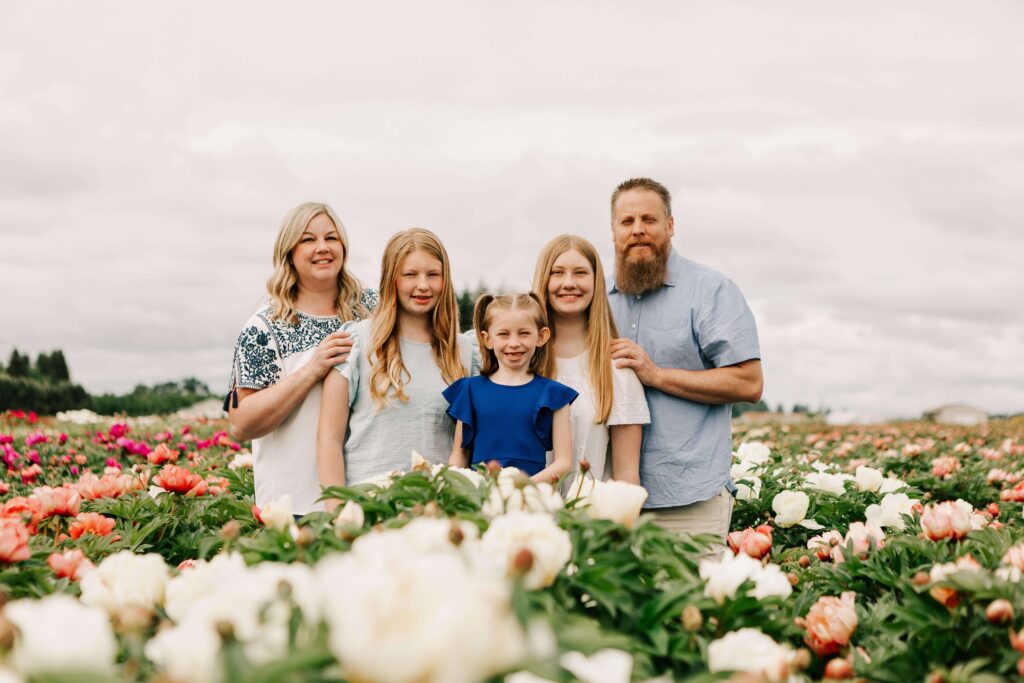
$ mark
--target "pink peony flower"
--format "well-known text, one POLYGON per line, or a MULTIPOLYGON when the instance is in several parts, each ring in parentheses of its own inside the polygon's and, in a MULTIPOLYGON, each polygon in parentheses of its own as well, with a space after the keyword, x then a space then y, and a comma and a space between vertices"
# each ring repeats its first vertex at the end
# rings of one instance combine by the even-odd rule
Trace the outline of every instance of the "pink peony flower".
POLYGON ((934 477, 947 478, 951 477, 953 473, 959 470, 961 466, 959 459, 954 456, 942 456, 932 460, 932 473, 934 477))
POLYGON ((836 654, 844 647, 848 645, 851 637, 858 624, 858 619, 854 605, 856 593, 851 591, 841 593, 841 597, 823 596, 811 607, 806 617, 797 619, 796 623, 806 629, 804 641, 819 657, 823 657, 836 654))
POLYGON ((172 465, 165 465, 157 476, 153 478, 153 482, 168 491, 178 493, 187 493, 201 483, 205 483, 202 477, 185 468, 172 465))
POLYGON ((23 561, 31 556, 31 552, 28 547, 28 541, 31 534, 28 528, 18 520, 10 518, 0 518, 0 563, 11 563, 23 561))
POLYGON ((78 581, 86 573, 94 568, 93 564, 80 549, 73 549, 62 553, 58 552, 53 553, 47 558, 47 563, 57 578, 67 578, 73 582, 78 581))
POLYGON ((881 528, 873 524, 867 524, 860 522, 853 522, 850 527, 842 543, 832 548, 831 555, 834 563, 841 564, 846 558, 845 554, 846 548, 852 544, 852 554, 861 559, 866 559, 873 542, 875 549, 883 548, 885 535, 881 528))
POLYGON ((947 501, 941 503, 925 506, 921 518, 921 525, 924 535, 931 540, 936 541, 949 538, 957 540, 966 536, 972 530, 970 513, 952 501, 947 501))
POLYGON ((114 519, 105 517, 99 513, 86 512, 78 515, 70 526, 69 533, 72 539, 77 539, 86 534, 91 534, 99 536, 106 536, 112 533, 115 523, 114 519))
POLYGON ((735 555, 742 552, 755 559, 761 559, 770 553, 772 544, 772 527, 768 525, 760 525, 756 529, 748 528, 741 531, 735 531, 728 534, 727 539, 730 548, 735 555))
POLYGON ((1004 564, 1012 566, 1023 572, 1024 572, 1024 545, 1015 545, 1007 550, 1003 556, 1001 561, 1004 564))
POLYGON ((823 534, 810 538, 807 543, 807 548, 815 551, 816 556, 823 561, 830 559, 833 547, 837 546, 843 542, 843 535, 834 529, 823 534))
POLYGON ((150 451, 146 457, 151 464, 157 465, 161 465, 167 462, 177 462, 179 454, 179 452, 171 449, 163 443, 160 443, 154 450, 150 451))
POLYGON ((80 512, 81 497, 78 491, 69 486, 54 488, 45 486, 34 489, 33 495, 40 503, 43 518, 54 516, 65 516, 74 517, 80 512))
MULTIPOLYGON (((929 580, 933 583, 941 582, 954 572, 969 571, 977 572, 981 570, 981 565, 968 553, 953 563, 934 564, 929 573, 929 580)), ((952 611, 960 602, 959 592, 950 587, 934 586, 929 589, 930 595, 938 602, 952 611)))

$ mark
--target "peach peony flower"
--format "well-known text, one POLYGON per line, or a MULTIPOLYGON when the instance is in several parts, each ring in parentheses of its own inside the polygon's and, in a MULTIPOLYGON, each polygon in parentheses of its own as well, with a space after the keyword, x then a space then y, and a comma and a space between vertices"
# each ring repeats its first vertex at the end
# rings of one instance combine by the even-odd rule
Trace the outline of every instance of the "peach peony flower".
POLYGON ((30 536, 29 529, 17 519, 7 518, 0 518, 0 563, 10 563, 19 562, 29 558, 31 553, 28 547, 28 540, 30 536))
MULTIPOLYGON (((935 564, 930 570, 928 578, 931 583, 938 583, 944 581, 948 576, 957 572, 968 571, 979 572, 982 566, 968 553, 953 563, 935 564)), ((960 602, 960 597, 957 591, 953 588, 941 586, 933 586, 929 591, 930 595, 938 602, 952 611, 960 602)))
POLYGON ((847 559, 845 553, 848 546, 852 547, 852 554, 861 559, 866 558, 873 543, 876 550, 885 546, 885 535, 881 528, 873 524, 865 524, 861 522, 853 522, 850 527, 842 543, 832 548, 831 555, 834 563, 839 564, 847 559))
POLYGON ((851 591, 841 593, 841 597, 823 596, 811 607, 806 618, 797 618, 796 623, 806 629, 805 642, 819 657, 823 657, 836 654, 844 647, 849 644, 851 636, 858 624, 858 619, 854 605, 856 593, 851 591))
POLYGON ((47 559, 47 563, 53 571, 57 578, 67 578, 73 582, 81 579, 84 574, 93 569, 94 565, 79 548, 60 553, 56 552, 51 554, 47 559))
POLYGON ((154 465, 161 465, 168 462, 177 462, 179 455, 179 451, 173 450, 162 443, 146 455, 147 460, 154 465))
POLYGON ((727 539, 730 548, 734 554, 744 553, 755 559, 761 559, 770 553, 772 544, 772 527, 768 525, 761 525, 755 528, 748 528, 741 531, 735 531, 728 534, 727 539))
POLYGON ((959 470, 961 466, 959 459, 954 456, 942 456, 932 460, 932 475, 941 478, 947 478, 951 477, 953 473, 959 470))
POLYGON ((115 520, 94 512, 86 512, 78 515, 70 526, 69 533, 72 539, 77 539, 86 534, 91 534, 99 536, 105 536, 111 534, 115 525, 115 520))
POLYGON ((1024 572, 1024 545, 1017 545, 1008 549, 1001 559, 1001 563, 1012 566, 1023 572, 1024 572))
POLYGON ((73 517, 79 513, 81 504, 81 497, 78 491, 69 486, 55 488, 47 486, 35 488, 32 497, 39 501, 43 518, 54 516, 68 516, 73 517))
POLYGON ((843 543, 843 536, 838 530, 832 530, 811 538, 807 541, 807 548, 814 551, 819 560, 825 561, 830 559, 833 547, 843 543))
POLYGON ((187 493, 199 484, 204 483, 202 477, 192 472, 186 468, 172 465, 165 465, 157 476, 153 478, 153 482, 167 491, 177 493, 187 493))
POLYGON ((921 518, 921 525, 924 535, 931 540, 936 541, 950 538, 957 540, 966 536, 972 530, 970 513, 962 507, 951 501, 925 506, 921 518))

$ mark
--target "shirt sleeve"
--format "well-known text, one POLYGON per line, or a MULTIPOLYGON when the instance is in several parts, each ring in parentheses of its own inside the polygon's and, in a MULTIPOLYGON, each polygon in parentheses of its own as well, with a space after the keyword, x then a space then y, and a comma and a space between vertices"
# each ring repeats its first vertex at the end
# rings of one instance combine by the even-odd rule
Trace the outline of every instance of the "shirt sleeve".
POLYGON ((364 351, 359 335, 356 330, 354 320, 342 324, 341 330, 347 331, 353 338, 353 345, 349 354, 345 361, 332 368, 348 380, 349 391, 349 407, 353 405, 358 393, 360 377, 360 358, 364 351))
POLYGON ((258 315, 250 319, 240 334, 236 344, 230 389, 243 388, 259 390, 264 389, 279 382, 282 370, 280 355, 276 340, 263 318, 258 315))
POLYGON ((730 280, 724 278, 709 291, 702 303, 702 308, 696 322, 697 337, 701 352, 715 367, 734 365, 748 360, 760 358, 759 342, 754 317, 738 287, 730 280))
POLYGON ((369 313, 365 318, 369 318, 375 311, 379 303, 379 291, 373 288, 366 288, 361 292, 360 302, 366 309, 369 313))
POLYGON ((613 398, 612 407, 607 422, 609 426, 615 425, 638 424, 650 424, 650 414, 643 386, 632 369, 628 368, 618 368, 613 366, 612 376, 613 382, 613 398))
POLYGON ((472 384, 468 378, 464 377, 457 380, 441 392, 443 396, 449 404, 447 411, 449 416, 463 424, 461 448, 467 448, 472 446, 475 436, 475 421, 471 391, 472 384))

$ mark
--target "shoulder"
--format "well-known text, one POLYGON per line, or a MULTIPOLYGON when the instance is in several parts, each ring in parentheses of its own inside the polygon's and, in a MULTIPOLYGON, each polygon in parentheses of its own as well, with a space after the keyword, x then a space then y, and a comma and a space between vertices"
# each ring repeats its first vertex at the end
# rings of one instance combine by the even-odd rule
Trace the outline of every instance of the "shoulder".
POLYGON ((674 252, 671 268, 677 276, 689 284, 695 285, 705 291, 715 291, 725 287, 738 290, 734 282, 727 276, 719 271, 707 266, 685 258, 674 252))
MULTIPOLYGON (((359 302, 371 314, 376 310, 379 304, 379 293, 377 289, 367 287, 369 288, 364 288, 359 297, 359 302)), ((371 316, 367 316, 367 319, 371 316)))

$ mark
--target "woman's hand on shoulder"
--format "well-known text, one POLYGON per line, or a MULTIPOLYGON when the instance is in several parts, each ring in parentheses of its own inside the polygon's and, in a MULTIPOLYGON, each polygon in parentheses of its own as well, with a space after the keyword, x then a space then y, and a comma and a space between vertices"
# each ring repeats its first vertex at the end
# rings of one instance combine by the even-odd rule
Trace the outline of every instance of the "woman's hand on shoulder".
POLYGON ((306 367, 315 379, 322 379, 332 368, 348 359, 354 344, 354 340, 349 332, 344 330, 340 330, 328 335, 317 347, 312 358, 308 362, 306 367))

